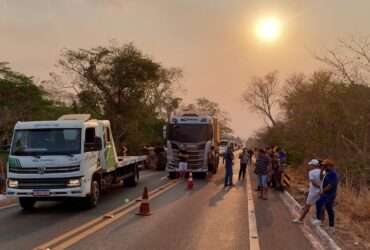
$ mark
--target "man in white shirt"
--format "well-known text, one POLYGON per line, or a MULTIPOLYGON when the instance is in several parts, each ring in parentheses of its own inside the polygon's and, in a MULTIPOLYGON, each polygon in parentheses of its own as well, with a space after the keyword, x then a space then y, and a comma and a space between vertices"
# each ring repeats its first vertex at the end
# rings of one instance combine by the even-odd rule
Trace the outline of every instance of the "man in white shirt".
POLYGON ((310 170, 308 174, 309 180, 309 193, 308 193, 305 206, 300 217, 293 220, 292 222, 294 223, 301 224, 308 213, 312 205, 315 205, 316 201, 318 200, 320 196, 321 186, 321 177, 320 179, 321 170, 320 161, 316 159, 312 159, 308 164, 310 168, 310 170))

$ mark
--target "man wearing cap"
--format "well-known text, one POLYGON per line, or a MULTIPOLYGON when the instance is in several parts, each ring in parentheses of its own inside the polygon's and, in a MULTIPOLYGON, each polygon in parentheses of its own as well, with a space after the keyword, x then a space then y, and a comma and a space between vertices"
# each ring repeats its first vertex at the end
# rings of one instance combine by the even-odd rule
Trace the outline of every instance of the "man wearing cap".
POLYGON ((294 219, 292 222, 294 223, 301 224, 308 213, 311 207, 311 206, 315 205, 317 200, 320 198, 321 184, 320 173, 321 175, 320 161, 316 159, 312 159, 308 164, 310 168, 308 175, 309 181, 309 191, 307 196, 306 203, 303 209, 302 213, 299 218, 294 219))
POLYGON ((327 159, 322 162, 323 169, 324 169, 326 173, 323 179, 322 188, 320 193, 320 197, 316 203, 316 219, 313 223, 317 225, 321 224, 322 216, 322 212, 324 205, 328 214, 329 220, 329 228, 330 232, 334 233, 335 231, 334 225, 335 221, 334 205, 337 191, 338 181, 338 176, 334 168, 334 163, 331 159, 327 159))

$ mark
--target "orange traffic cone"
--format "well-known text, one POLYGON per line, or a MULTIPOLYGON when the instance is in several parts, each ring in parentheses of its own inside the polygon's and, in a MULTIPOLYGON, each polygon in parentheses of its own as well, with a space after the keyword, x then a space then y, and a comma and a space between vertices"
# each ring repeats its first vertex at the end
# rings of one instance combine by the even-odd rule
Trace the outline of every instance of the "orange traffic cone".
POLYGON ((142 196, 141 205, 140 203, 139 213, 138 211, 137 215, 145 216, 147 216, 151 215, 149 202, 148 199, 149 198, 147 186, 146 188, 145 186, 144 191, 142 196))
POLYGON ((192 172, 189 172, 189 174, 187 182, 187 188, 188 190, 192 190, 194 185, 192 176, 192 172))

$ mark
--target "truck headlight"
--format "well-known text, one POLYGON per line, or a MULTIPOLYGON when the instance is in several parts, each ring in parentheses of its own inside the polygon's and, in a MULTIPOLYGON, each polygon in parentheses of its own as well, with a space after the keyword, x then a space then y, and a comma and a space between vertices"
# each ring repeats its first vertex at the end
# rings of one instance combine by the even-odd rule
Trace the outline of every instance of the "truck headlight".
POLYGON ((8 187, 11 188, 17 188, 18 186, 18 181, 16 180, 8 179, 8 187))
POLYGON ((69 179, 67 183, 67 186, 70 187, 77 187, 81 186, 81 180, 79 179, 69 179))

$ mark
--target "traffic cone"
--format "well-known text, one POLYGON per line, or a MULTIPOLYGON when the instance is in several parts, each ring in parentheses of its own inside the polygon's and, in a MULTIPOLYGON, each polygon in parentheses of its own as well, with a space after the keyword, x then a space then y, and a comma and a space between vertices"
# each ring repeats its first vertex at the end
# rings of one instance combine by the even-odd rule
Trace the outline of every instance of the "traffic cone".
POLYGON ((189 172, 189 174, 187 182, 187 188, 188 190, 192 190, 194 185, 192 176, 192 172, 189 172))
POLYGON ((147 186, 146 188, 145 186, 144 191, 142 196, 141 205, 140 203, 139 213, 138 211, 137 215, 145 216, 147 216, 151 215, 149 202, 148 199, 149 198, 147 186))

